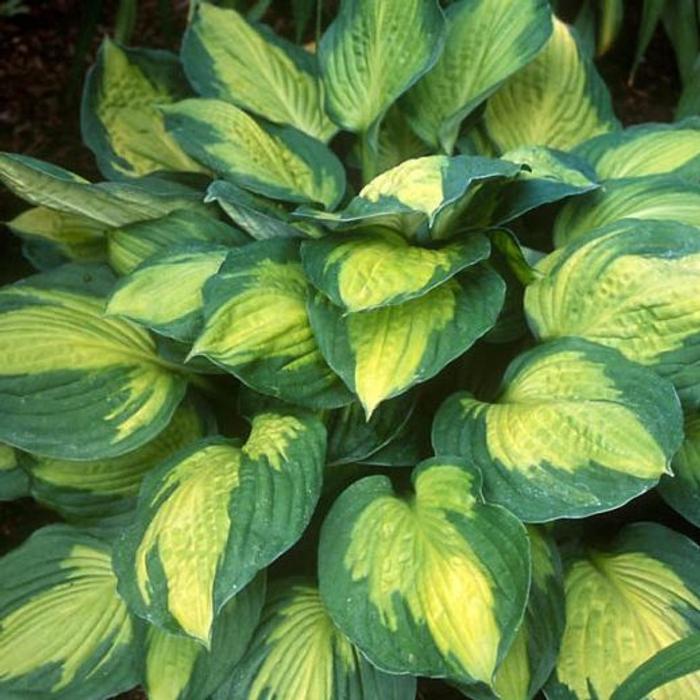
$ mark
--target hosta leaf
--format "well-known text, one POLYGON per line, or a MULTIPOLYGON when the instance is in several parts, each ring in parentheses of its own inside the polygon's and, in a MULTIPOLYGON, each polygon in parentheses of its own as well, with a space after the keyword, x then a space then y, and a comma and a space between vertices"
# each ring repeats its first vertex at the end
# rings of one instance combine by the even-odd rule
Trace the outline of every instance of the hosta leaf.
POLYGON ((217 272, 229 252, 227 247, 202 244, 190 244, 183 246, 170 247, 167 252, 151 257, 118 283, 109 300, 106 309, 107 315, 127 318, 166 336, 185 342, 192 342, 203 328, 203 303, 202 290, 205 282, 217 272))
POLYGON ((351 224, 362 221, 382 223, 398 230, 406 236, 411 236, 427 225, 432 228, 440 214, 449 214, 451 206, 458 206, 478 184, 491 180, 501 180, 514 177, 520 171, 520 166, 500 160, 473 156, 428 156, 407 161, 375 178, 362 189, 358 196, 354 197, 345 209, 335 213, 328 213, 299 210, 300 215, 332 224, 351 224))
POLYGON ((231 219, 254 239, 259 240, 264 240, 272 238, 300 238, 307 237, 307 232, 300 227, 304 225, 306 229, 314 225, 302 222, 294 221, 284 208, 244 190, 229 182, 222 180, 217 180, 210 184, 205 201, 216 201, 231 219))
POLYGON ((224 606, 213 624, 211 648, 208 652, 197 641, 181 636, 175 635, 153 626, 149 627, 146 638, 145 671, 145 687, 149 700, 199 700, 209 697, 226 679, 244 654, 258 623, 265 598, 265 575, 260 574, 224 606))
POLYGON ((344 129, 355 132, 367 132, 383 115, 392 103, 434 65, 443 47, 445 27, 441 10, 435 0, 342 0, 339 13, 322 38, 319 48, 319 58, 326 94, 326 107, 333 120, 344 129))
MULTIPOLYGON (((414 411, 400 430, 392 437, 390 441, 377 451, 362 459, 360 463, 365 465, 385 467, 405 467, 414 465, 431 454, 429 435, 429 426, 424 419, 420 411, 414 411)), ((391 402, 387 402, 378 408, 379 412, 391 402)))
POLYGON ((190 99, 163 108, 166 116, 166 126, 186 151, 224 177, 245 188, 266 196, 293 202, 317 202, 330 209, 337 205, 345 190, 345 174, 340 161, 324 144, 291 127, 262 126, 242 110, 229 103, 212 99, 190 99))
POLYGON ((191 356, 202 355, 229 371, 253 389, 281 399, 314 407, 335 407, 349 403, 351 397, 325 362, 312 332, 306 308, 309 286, 301 267, 297 243, 291 240, 277 239, 257 242, 230 253, 219 272, 204 286, 205 322, 203 331, 195 342, 191 356))
POLYGON ((25 470, 19 466, 16 452, 11 446, 0 443, 0 502, 5 501, 10 501, 25 496, 29 494, 29 481, 28 476, 25 470))
POLYGON ((320 492, 325 452, 325 430, 317 418, 291 413, 269 413, 257 415, 252 424, 252 431, 242 448, 223 438, 211 438, 184 448, 146 477, 140 495, 135 522, 117 547, 115 563, 123 592, 133 610, 161 628, 185 634, 210 647, 214 618, 224 604, 247 584, 256 573, 296 542, 310 519, 320 492))
POLYGON ((504 509, 482 502, 480 473, 454 457, 426 459, 413 470, 412 480, 415 493, 405 497, 396 495, 388 478, 374 475, 354 483, 336 500, 322 528, 319 555, 320 593, 335 622, 377 667, 399 673, 444 677, 460 682, 481 681, 488 683, 513 640, 527 600, 530 572, 529 547, 524 527, 504 509))
POLYGON ((136 448, 153 438, 164 429, 185 392, 186 380, 157 356, 153 339, 146 332, 126 321, 103 318, 105 297, 114 281, 104 266, 66 266, 49 273, 39 274, 0 290, 0 427, 0 440, 38 454, 65 459, 89 459, 115 456, 136 448))
POLYGON ((697 671, 700 667, 700 632, 696 632, 666 647, 656 653, 629 675, 622 684, 618 685, 610 700, 637 700, 641 697, 648 697, 652 691, 678 678, 697 671))
POLYGON ((606 87, 596 70, 591 59, 583 54, 568 26, 554 18, 554 30, 547 44, 534 60, 508 80, 488 101, 485 113, 485 122, 489 135, 503 152, 523 146, 538 145, 567 150, 587 139, 615 128, 617 124, 606 87))
POLYGON ((165 252, 175 246, 191 243, 201 243, 233 247, 245 244, 250 241, 244 233, 235 228, 217 220, 194 211, 182 210, 154 220, 138 222, 109 231, 108 238, 109 263, 120 274, 128 274, 153 255, 165 252))
POLYGON ((117 592, 117 581, 112 569, 110 550, 102 542, 83 532, 63 525, 56 525, 40 529, 24 544, 0 560, 0 695, 11 698, 48 697, 58 700, 90 700, 114 696, 135 686, 139 680, 138 658, 140 651, 139 629, 117 592))
POLYGON ((82 136, 85 143, 93 152, 102 173, 107 177, 116 179, 147 174, 163 170, 192 172, 201 171, 202 167, 185 154, 165 129, 159 105, 175 102, 188 96, 189 89, 177 57, 166 51, 124 48, 106 38, 101 47, 96 62, 86 76, 81 111, 82 136))
POLYGON ((414 130, 430 145, 450 153, 457 139, 462 120, 499 87, 504 80, 531 61, 548 39, 552 31, 551 8, 546 0, 462 0, 448 6, 446 10, 447 36, 444 50, 434 67, 410 90, 403 104, 414 130))
MULTIPOLYGON (((545 204, 556 202, 568 197, 577 197, 599 188, 593 173, 583 160, 562 151, 538 146, 517 148, 504 154, 501 159, 524 166, 514 179, 502 185, 495 183, 490 194, 491 203, 490 224, 504 224, 545 204)), ((477 207, 476 200, 472 206, 477 207)))
POLYGON ((179 209, 201 209, 199 193, 183 185, 165 180, 146 179, 129 183, 91 183, 77 175, 57 166, 26 156, 14 154, 0 153, 0 181, 16 195, 32 204, 91 219, 95 222, 111 227, 148 219, 154 219, 179 209))
MULTIPOLYGON (((589 548, 570 558, 567 564, 565 578, 567 622, 556 670, 546 687, 548 700, 592 700, 609 697, 629 674, 658 651, 700 629, 700 551, 692 541, 662 526, 650 523, 628 525, 605 549, 589 548)), ((667 684, 646 696, 650 700, 677 700, 696 697, 700 694, 700 671, 667 684)))
POLYGON ((503 303, 505 286, 500 277, 489 269, 478 266, 448 281, 421 297, 396 305, 359 313, 346 313, 318 293, 309 303, 309 318, 321 351, 329 364, 359 398, 369 417, 381 402, 404 392, 414 385, 431 378, 451 361, 460 355, 493 326, 503 303))
POLYGON ((190 82, 201 95, 231 102, 272 122, 290 125, 322 141, 326 141, 338 130, 324 112, 324 101, 316 57, 302 48, 275 35, 266 27, 252 25, 236 11, 201 2, 197 7, 194 18, 185 34, 182 50, 182 60, 190 82))
POLYGON ((490 246, 487 238, 480 234, 473 234, 438 248, 425 248, 409 244, 400 234, 384 227, 354 233, 329 236, 323 239, 304 243, 301 249, 304 271, 311 282, 335 304, 350 312, 364 311, 384 306, 398 304, 423 295, 446 281, 462 270, 488 257, 490 253, 490 246))
POLYGON ((83 262, 93 262, 106 260, 106 226, 84 216, 72 214, 44 207, 32 207, 6 224, 12 232, 29 242, 48 243, 56 247, 61 254, 72 260, 83 262))
POLYGON ((215 700, 261 700, 267 698, 279 700, 306 697, 320 700, 414 700, 416 691, 415 678, 384 673, 372 666, 331 620, 315 586, 303 581, 286 579, 276 582, 271 588, 264 608, 260 625, 247 652, 229 680, 215 695, 215 700))
POLYGON ((700 415, 693 415, 685 420, 685 439, 680 449, 673 458, 672 466, 673 476, 669 475, 663 477, 659 485, 659 491, 664 500, 685 518, 700 528, 700 415))
POLYGON ((534 697, 546 681, 554 668, 565 624, 565 608, 562 567, 558 551, 552 540, 539 530, 529 525, 527 529, 531 546, 532 578, 529 598, 524 617, 508 653, 496 672, 492 691, 483 685, 464 688, 466 695, 477 700, 529 700, 534 697))
POLYGON ((362 406, 356 401, 331 413, 327 421, 328 437, 327 464, 332 466, 363 461, 394 440, 413 415, 417 402, 416 392, 412 392, 383 403, 368 421, 362 406))
POLYGON ((700 169, 700 118, 690 118, 673 124, 647 124, 630 127, 624 130, 597 137, 578 146, 576 153, 590 162, 601 179, 618 179, 674 172, 689 168, 695 173, 700 169))
POLYGON ((590 231, 626 218, 662 220, 674 220, 700 228, 700 186, 672 175, 661 175, 608 181, 602 189, 588 196, 568 202, 562 209, 555 220, 553 231, 554 241, 557 246, 562 246, 581 237, 590 231))
POLYGON ((464 391, 449 397, 437 414, 433 429, 433 444, 438 453, 463 455, 482 470, 488 499, 506 506, 525 522, 541 522, 563 517, 578 517, 616 508, 656 484, 682 441, 682 417, 673 386, 647 369, 631 362, 613 350, 575 338, 565 338, 542 345, 519 356, 507 369, 502 390, 495 403, 483 403, 464 391))
POLYGON ((204 435, 207 427, 203 418, 192 402, 186 400, 177 410, 167 427, 147 444, 118 457, 85 461, 75 461, 51 458, 38 458, 30 463, 28 468, 31 474, 31 494, 38 501, 57 511, 66 521, 87 526, 98 525, 119 526, 128 523, 133 514, 140 485, 147 473, 179 449, 204 435))
POLYGON ((624 220, 586 235, 547 257, 538 264, 538 269, 545 274, 526 289, 525 307, 531 327, 537 336, 543 339, 565 336, 579 336, 617 349, 630 359, 653 368, 673 382, 683 402, 690 407, 700 405, 700 327, 700 237, 696 228, 670 221, 646 221, 624 220))

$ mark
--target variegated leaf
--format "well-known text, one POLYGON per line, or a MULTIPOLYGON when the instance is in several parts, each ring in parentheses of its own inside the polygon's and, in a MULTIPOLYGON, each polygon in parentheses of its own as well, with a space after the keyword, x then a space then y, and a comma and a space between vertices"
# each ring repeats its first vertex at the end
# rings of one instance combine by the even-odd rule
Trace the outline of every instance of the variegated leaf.
POLYGON ((390 672, 445 677, 457 682, 490 681, 512 643, 525 608, 530 580, 530 557, 527 537, 523 525, 502 507, 484 504, 481 494, 481 478, 479 472, 455 457, 427 459, 416 467, 412 475, 414 494, 398 496, 385 476, 372 476, 354 483, 336 500, 322 528, 319 555, 320 593, 335 623, 375 665, 390 672))
POLYGON ((654 486, 669 469, 670 460, 682 441, 682 417, 678 400, 671 384, 646 368, 629 361, 615 350, 572 337, 545 343, 517 357, 508 368, 495 403, 482 402, 464 391, 447 399, 436 416, 433 428, 433 443, 438 454, 460 454, 482 470, 487 498, 507 507, 525 522, 542 522, 564 517, 579 517, 615 508, 654 486))

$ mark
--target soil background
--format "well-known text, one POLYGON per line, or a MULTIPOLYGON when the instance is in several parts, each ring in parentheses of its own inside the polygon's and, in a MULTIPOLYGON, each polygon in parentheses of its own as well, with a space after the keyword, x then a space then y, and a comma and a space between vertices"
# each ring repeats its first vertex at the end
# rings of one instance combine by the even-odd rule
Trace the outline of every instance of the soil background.
MULTIPOLYGON (((20 3, 25 11, 10 17, 0 16, 0 151, 18 152, 53 162, 90 179, 101 179, 91 154, 81 143, 79 124, 80 98, 83 76, 104 36, 112 33, 117 7, 115 0, 26 0, 20 3)), ((625 125, 651 121, 671 121, 680 92, 680 84, 672 48, 661 30, 657 31, 631 85, 629 78, 642 2, 627 2, 625 25, 621 37, 611 52, 598 61, 598 66, 612 93, 617 115, 625 125)), ((177 49, 187 14, 187 0, 141 0, 131 45, 177 49)), ((16 546, 38 527, 58 518, 28 498, 10 503, 0 503, 0 555, 16 546)), ((1 223, 12 218, 26 206, 7 192, 0 190, 0 284, 6 284, 32 273, 32 268, 22 255, 19 243, 1 223)), ((698 533, 673 513, 652 493, 611 514, 593 519, 598 527, 608 531, 625 520, 642 518, 659 520, 697 539, 698 533)), ((273 0, 265 20, 278 31, 287 32, 290 26, 291 7, 287 0, 273 0)), ((418 697, 424 700, 451 700, 463 696, 439 681, 421 681, 418 697)), ((138 690, 119 696, 120 700, 144 700, 146 695, 138 690)), ((563 13, 565 19, 573 19, 576 4, 573 0, 563 13)), ((335 3, 329 0, 324 5, 327 14, 331 14, 335 3)))

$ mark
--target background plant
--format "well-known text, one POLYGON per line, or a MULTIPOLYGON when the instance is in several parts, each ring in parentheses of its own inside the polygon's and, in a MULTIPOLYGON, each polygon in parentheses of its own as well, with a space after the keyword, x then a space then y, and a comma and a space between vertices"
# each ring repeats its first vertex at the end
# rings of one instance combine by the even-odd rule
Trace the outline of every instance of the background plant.
MULTIPOLYGON (((594 542, 595 522, 574 532, 565 521, 611 511, 654 487, 691 522, 697 522, 697 157, 700 145, 696 120, 621 130, 591 59, 545 2, 456 2, 443 11, 433 2, 343 2, 314 55, 225 9, 201 3, 194 12, 179 56, 106 42, 84 85, 83 136, 109 182, 92 183, 57 166, 10 153, 0 159, 2 182, 33 206, 10 223, 41 273, 0 291, 2 487, 7 498, 28 492, 60 513, 68 524, 44 528, 0 562, 0 680, 10 696, 106 697, 142 682, 151 697, 414 697, 416 675, 446 678, 470 697, 533 697, 543 685, 549 698, 610 697, 647 659, 697 632, 698 550, 689 539, 655 523, 636 523, 594 542)), ((673 681, 652 697, 694 697, 699 679, 695 673, 673 681)))

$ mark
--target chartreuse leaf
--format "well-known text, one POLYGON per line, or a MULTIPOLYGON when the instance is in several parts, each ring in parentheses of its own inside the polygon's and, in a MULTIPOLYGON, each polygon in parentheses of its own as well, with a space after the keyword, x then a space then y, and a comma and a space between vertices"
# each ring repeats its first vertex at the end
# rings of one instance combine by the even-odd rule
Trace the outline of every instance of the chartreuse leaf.
POLYGON ((682 441, 682 415, 672 385, 648 369, 630 361, 614 350, 576 338, 566 338, 543 344, 517 357, 507 369, 500 395, 494 403, 483 403, 465 392, 449 397, 437 414, 433 428, 433 444, 438 453, 463 455, 483 471, 487 498, 505 506, 526 522, 541 522, 563 517, 578 517, 616 508, 656 484, 682 441))
POLYGON ((502 160, 473 156, 450 156, 438 155, 408 160, 376 177, 363 188, 358 196, 354 197, 345 209, 334 213, 315 212, 305 209, 299 210, 297 214, 331 224, 352 224, 363 221, 388 225, 409 237, 420 232, 425 226, 432 227, 440 214, 449 214, 452 207, 456 207, 468 197, 478 184, 492 180, 502 180, 513 177, 520 171, 520 166, 502 160))
POLYGON ((612 130, 617 126, 607 88, 598 74, 590 58, 583 53, 569 27, 558 19, 554 19, 554 30, 546 46, 532 61, 513 76, 488 100, 485 113, 485 123, 490 137, 503 152, 523 146, 538 145, 567 150, 587 139, 612 130))
POLYGON ((656 653, 628 676, 622 684, 618 686, 612 696, 610 700, 637 700, 641 697, 648 697, 651 692, 678 678, 700 670, 700 632, 696 632, 676 642, 656 653))
POLYGON ((351 396, 324 360, 311 329, 306 307, 309 285, 304 275, 299 258, 298 242, 287 239, 275 239, 253 243, 229 254, 220 270, 204 287, 204 329, 194 343, 191 356, 202 355, 233 374, 255 390, 290 402, 322 408, 331 408, 349 403, 351 396))
POLYGON ((209 652, 196 641, 183 636, 175 635, 154 626, 149 627, 146 637, 145 672, 144 686, 150 700, 198 700, 209 697, 226 679, 246 651, 259 620, 265 598, 265 574, 261 573, 225 605, 214 621, 211 646, 209 652))
POLYGON ((392 675, 380 671, 367 661, 359 650, 336 626, 330 617, 315 585, 302 580, 284 579, 272 585, 263 612, 261 622, 247 652, 229 679, 215 695, 215 700, 290 700, 304 697, 323 700, 413 700, 416 692, 416 681, 414 677, 392 675))
POLYGON ((616 349, 630 359, 653 368, 673 382, 683 402, 689 407, 700 405, 700 326, 700 237, 696 228, 672 221, 646 221, 624 220, 586 235, 542 260, 537 267, 544 275, 526 289, 525 307, 531 328, 542 339, 566 336, 579 336, 616 349))
POLYGON ((272 122, 289 125, 325 142, 338 130, 324 112, 324 99, 316 57, 304 49, 277 36, 264 26, 254 26, 234 10, 220 8, 207 3, 200 3, 184 38, 181 54, 185 70, 191 83, 202 96, 229 101, 272 122))
MULTIPOLYGON (((546 688, 548 700, 592 700, 611 697, 627 676, 657 652, 700 630, 700 552, 695 544, 685 537, 657 524, 640 523, 628 526, 604 549, 589 547, 568 559, 565 576, 566 604, 566 627, 556 669, 546 688)), ((700 673, 693 673, 643 695, 650 700, 676 700, 698 697, 700 693, 700 673)))
POLYGON ((98 539, 82 531, 63 525, 53 525, 37 531, 20 547, 0 559, 0 695, 11 698, 50 697, 59 700, 90 700, 115 696, 139 683, 139 657, 141 644, 139 628, 117 591, 117 581, 113 571, 110 549, 98 539))
POLYGON ((175 246, 192 243, 200 243, 232 247, 243 245, 250 240, 243 232, 222 222, 194 211, 181 210, 150 221, 141 221, 110 230, 107 239, 110 265, 120 274, 128 274, 147 259, 156 254, 165 252, 175 246))
POLYGON ((106 38, 99 51, 96 62, 86 76, 81 109, 82 136, 85 143, 94 153, 100 170, 106 177, 119 178, 143 175, 159 171, 175 171, 196 172, 204 169, 184 153, 165 129, 162 115, 158 109, 159 105, 171 103, 187 97, 190 93, 177 56, 166 51, 124 48, 106 38))
POLYGON ((196 191, 174 182, 159 180, 143 180, 130 183, 91 183, 81 177, 62 168, 30 157, 16 154, 0 153, 0 181, 16 195, 32 204, 87 218, 109 227, 120 226, 137 221, 156 218, 180 209, 202 209, 198 202, 202 198, 196 191))
POLYGON ((28 476, 25 470, 19 466, 16 452, 11 446, 0 443, 0 502, 5 501, 10 501, 28 495, 29 491, 29 481, 28 476))
POLYGON ((490 246, 487 238, 477 233, 452 242, 439 248, 425 248, 410 244, 402 235, 386 228, 373 228, 362 231, 326 237, 320 240, 305 242, 301 249, 304 271, 311 282, 335 304, 350 312, 357 312, 400 303, 423 295, 446 281, 462 270, 489 257, 490 246))
POLYGON ((388 478, 374 475, 354 483, 336 500, 322 528, 319 553, 320 593, 335 623, 377 667, 393 672, 442 677, 464 683, 476 681, 491 682, 498 665, 510 647, 525 609, 530 579, 530 557, 526 531, 520 522, 503 508, 483 503, 480 472, 455 457, 436 457, 421 462, 412 473, 414 493, 405 497, 396 495, 388 478))
POLYGON ((128 322, 103 317, 105 297, 114 281, 106 267, 69 266, 37 275, 0 290, 0 426, 0 440, 37 454, 66 459, 88 459, 112 457, 133 450, 156 436, 167 424, 185 392, 186 379, 158 357, 153 339, 143 330, 128 322))
POLYGON ((674 220, 700 228, 700 186, 672 174, 608 181, 602 189, 586 197, 573 200, 565 205, 558 214, 553 227, 554 242, 559 247, 581 237, 590 231, 626 218, 664 220, 674 220))
POLYGON ((524 617, 508 653, 496 672, 492 690, 482 685, 467 687, 463 689, 467 696, 480 700, 531 700, 545 683, 554 668, 565 625, 565 605, 562 566, 558 551, 552 540, 539 529, 529 526, 527 530, 531 546, 532 576, 529 598, 524 617))
POLYGON ((72 260, 83 262, 93 262, 106 260, 106 226, 84 216, 68 213, 44 207, 33 207, 23 212, 6 224, 12 232, 29 242, 49 243, 57 248, 60 253, 72 260))
POLYGON ((680 171, 691 167, 697 173, 700 153, 700 118, 690 118, 673 124, 647 124, 635 126, 591 139, 577 147, 576 153, 590 162, 601 179, 614 179, 636 177, 680 171))
POLYGON ((414 385, 430 379, 451 361, 463 353, 494 325, 504 300, 505 286, 501 278, 488 268, 476 266, 419 297, 399 304, 357 313, 346 313, 318 292, 309 303, 309 318, 320 349, 327 362, 358 397, 369 417, 381 402, 404 392, 414 385))
POLYGON ((290 214, 279 204, 255 195, 242 189, 230 182, 216 179, 208 188, 205 201, 216 201, 231 219, 254 239, 263 240, 274 238, 294 238, 317 237, 321 235, 313 223, 293 220, 290 214))
POLYGON ((31 495, 38 501, 58 512, 68 522, 85 525, 119 526, 129 522, 133 514, 139 489, 145 475, 163 461, 181 448, 204 435, 207 427, 203 418, 192 402, 186 400, 177 410, 167 427, 152 440, 143 446, 117 457, 84 461, 39 457, 29 463, 28 469, 31 476, 31 495))
POLYGON ((218 271, 230 249, 226 247, 207 244, 190 244, 183 246, 170 247, 168 251, 151 257, 118 283, 109 300, 106 309, 106 315, 127 318, 166 336, 185 342, 192 342, 201 331, 203 323, 203 303, 202 290, 205 282, 218 271))
POLYGON ((392 103, 434 65, 443 47, 445 28, 444 16, 435 0, 384 0, 380 3, 370 0, 342 0, 338 14, 322 38, 319 47, 319 59, 325 89, 327 110, 334 122, 347 131, 367 133, 381 118, 392 103))
POLYGON ((224 177, 245 188, 266 196, 293 202, 315 202, 334 209, 345 191, 345 175, 342 165, 335 155, 321 142, 291 127, 262 126, 238 107, 220 100, 199 98, 186 100, 163 108, 167 128, 186 151, 224 177))
POLYGON ((499 87, 504 80, 531 61, 544 45, 552 32, 551 8, 546 0, 463 0, 450 4, 446 9, 447 33, 445 47, 436 64, 407 94, 404 104, 408 117, 417 134, 434 148, 441 148, 447 153, 451 153, 458 136, 462 120, 499 87))
POLYGON ((689 521, 700 527, 700 415, 694 414, 686 418, 684 430, 685 438, 681 447, 674 457, 672 463, 673 476, 669 475, 663 477, 659 485, 659 493, 667 503, 689 521))
POLYGON ((355 401, 331 413, 326 422, 328 434, 327 465, 332 466, 363 461, 371 456, 393 441, 406 425, 414 413, 417 402, 417 393, 411 392, 384 403, 378 408, 369 420, 367 421, 362 405, 355 401))
POLYGON ((290 411, 286 413, 264 412, 253 419, 251 433, 242 448, 223 438, 211 438, 189 445, 145 477, 133 526, 119 543, 114 560, 122 591, 133 610, 158 626, 176 633, 184 633, 210 648, 215 617, 225 603, 246 585, 256 573, 296 542, 312 516, 320 491, 325 452, 325 429, 318 419, 290 411))

